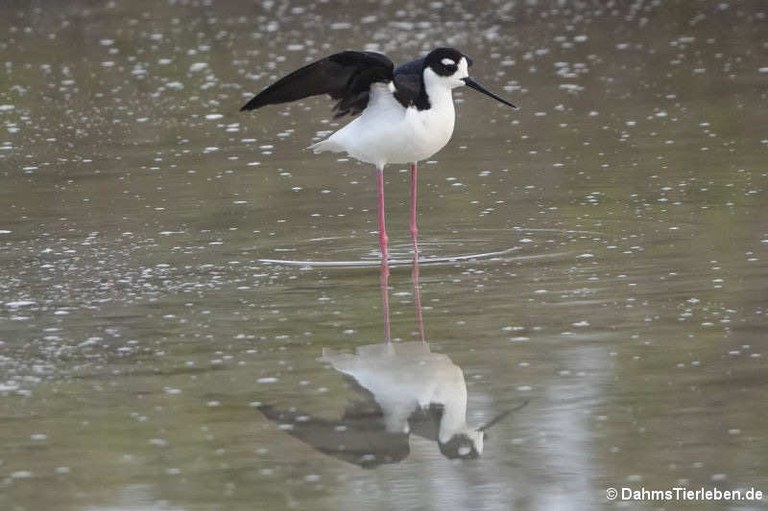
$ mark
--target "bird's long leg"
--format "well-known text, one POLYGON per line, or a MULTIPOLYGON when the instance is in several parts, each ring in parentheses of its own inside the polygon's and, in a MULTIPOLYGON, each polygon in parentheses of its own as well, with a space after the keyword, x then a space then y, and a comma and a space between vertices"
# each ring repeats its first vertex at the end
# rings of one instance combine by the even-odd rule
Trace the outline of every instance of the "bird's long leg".
POLYGON ((387 262, 388 258, 388 237, 386 232, 385 213, 384 187, 383 166, 377 166, 376 170, 377 174, 378 215, 378 228, 380 248, 382 260, 387 262))
POLYGON ((410 216, 410 231, 414 254, 417 259, 419 255, 418 240, 417 213, 417 190, 418 186, 417 181, 417 162, 412 162, 410 171, 411 179, 410 216))
POLYGON ((426 342, 423 318, 423 314, 420 291, 419 257, 418 252, 414 252, 412 270, 412 278, 414 302, 416 309, 416 314, 419 336, 419 341, 426 342))
POLYGON ((381 262, 380 275, 380 286, 382 301, 382 310, 384 325, 384 339, 387 343, 391 342, 390 314, 388 289, 389 271, 388 262, 386 258, 383 258, 381 262))

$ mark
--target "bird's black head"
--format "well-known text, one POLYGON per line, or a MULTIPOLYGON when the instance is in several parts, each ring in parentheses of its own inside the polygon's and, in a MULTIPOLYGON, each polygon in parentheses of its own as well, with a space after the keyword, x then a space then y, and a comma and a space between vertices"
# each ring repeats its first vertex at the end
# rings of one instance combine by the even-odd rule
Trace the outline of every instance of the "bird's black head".
POLYGON ((448 87, 453 88, 465 85, 504 104, 513 108, 517 108, 514 104, 490 91, 481 84, 470 77, 468 73, 468 69, 472 64, 472 59, 453 48, 438 48, 429 53, 424 60, 424 69, 425 77, 428 69, 437 76, 439 82, 448 87))
POLYGON ((462 58, 466 59, 468 67, 472 65, 471 59, 454 48, 438 48, 430 52, 424 60, 424 68, 431 68, 437 75, 445 77, 454 75, 458 69, 462 58))
POLYGON ((470 436, 467 434, 457 434, 453 436, 445 443, 438 442, 439 448, 442 454, 449 459, 478 459, 482 451, 482 444, 484 433, 478 432, 470 436))

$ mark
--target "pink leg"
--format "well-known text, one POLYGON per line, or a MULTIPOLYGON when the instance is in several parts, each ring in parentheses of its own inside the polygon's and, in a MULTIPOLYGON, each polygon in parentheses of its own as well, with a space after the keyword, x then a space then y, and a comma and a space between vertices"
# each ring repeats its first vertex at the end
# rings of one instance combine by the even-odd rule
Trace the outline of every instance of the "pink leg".
POLYGON ((380 282, 384 324, 384 334, 385 342, 390 342, 391 338, 390 315, 388 293, 389 268, 388 261, 388 237, 386 232, 385 213, 384 188, 383 166, 377 166, 377 185, 378 207, 378 223, 379 239, 381 255, 380 282))
POLYGON ((418 246, 417 208, 417 163, 415 162, 411 164, 411 192, 410 215, 410 231, 415 257, 418 258, 419 251, 418 246))
POLYGON ((411 163, 411 192, 410 215, 410 231, 413 247, 413 259, 412 276, 414 299, 416 307, 417 321, 419 332, 419 338, 422 342, 426 341, 424 329, 422 307, 420 293, 419 270, 419 257, 418 238, 417 215, 417 162, 411 163))
POLYGON ((387 258, 383 258, 381 262, 380 277, 380 285, 382 300, 382 309, 384 324, 384 339, 387 343, 391 342, 390 312, 388 294, 388 288, 389 270, 387 258))
POLYGON ((418 252, 414 252, 412 272, 412 280, 414 297, 414 301, 416 308, 417 321, 419 332, 419 338, 422 342, 426 342, 423 318, 423 313, 420 293, 419 270, 419 261, 418 252))
POLYGON ((385 217, 384 186, 383 167, 377 166, 377 183, 378 205, 378 227, 381 256, 383 261, 388 261, 388 237, 386 232, 385 217))

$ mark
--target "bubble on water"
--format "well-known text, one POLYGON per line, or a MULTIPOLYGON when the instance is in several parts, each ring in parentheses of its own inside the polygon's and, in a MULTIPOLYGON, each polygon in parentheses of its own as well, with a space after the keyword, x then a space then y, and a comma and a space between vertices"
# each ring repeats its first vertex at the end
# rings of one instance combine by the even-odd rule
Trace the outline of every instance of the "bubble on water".
POLYGON ((15 301, 7 302, 4 304, 6 308, 15 309, 34 306, 37 302, 30 300, 17 300, 15 301))
POLYGON ((580 92, 584 90, 584 87, 580 85, 571 83, 563 83, 559 85, 559 89, 572 93, 580 92))
POLYGON ((20 387, 18 383, 14 380, 10 380, 5 382, 0 383, 0 394, 18 391, 20 387))

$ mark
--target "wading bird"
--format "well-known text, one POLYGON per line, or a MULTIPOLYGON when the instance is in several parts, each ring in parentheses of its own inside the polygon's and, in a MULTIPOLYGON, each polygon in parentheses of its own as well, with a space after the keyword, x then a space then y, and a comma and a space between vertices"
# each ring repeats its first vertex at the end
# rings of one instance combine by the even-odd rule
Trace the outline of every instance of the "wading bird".
POLYGON ((453 133, 456 118, 451 89, 465 85, 516 109, 513 104, 490 91, 469 76, 468 70, 472 63, 470 58, 453 48, 437 48, 423 57, 395 68, 391 60, 382 54, 368 51, 345 51, 337 53, 298 69, 269 86, 246 103, 240 111, 253 110, 268 105, 290 102, 317 95, 328 94, 336 102, 334 108, 335 118, 360 115, 327 138, 309 147, 316 153, 327 151, 346 153, 359 161, 375 165, 377 178, 379 244, 383 263, 388 260, 388 237, 386 232, 383 171, 386 164, 410 164, 411 185, 410 229, 414 250, 418 254, 416 213, 417 209, 417 163, 432 156, 446 145, 453 133))

